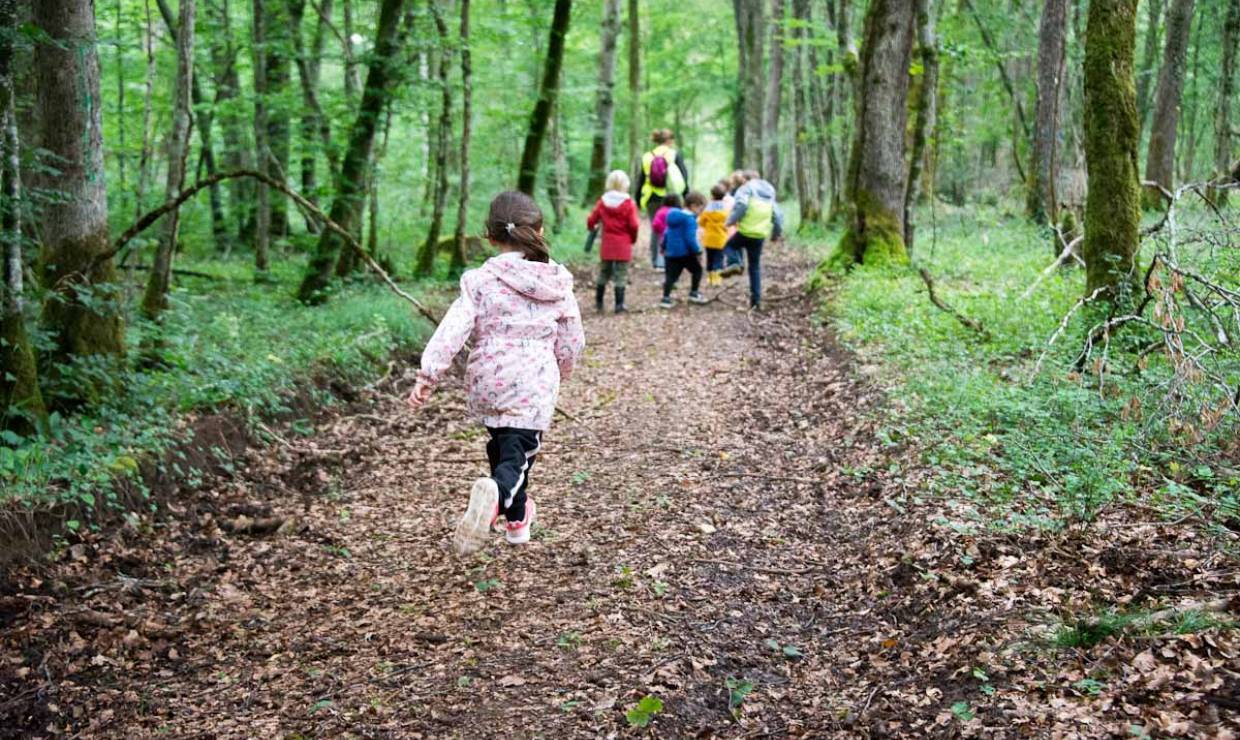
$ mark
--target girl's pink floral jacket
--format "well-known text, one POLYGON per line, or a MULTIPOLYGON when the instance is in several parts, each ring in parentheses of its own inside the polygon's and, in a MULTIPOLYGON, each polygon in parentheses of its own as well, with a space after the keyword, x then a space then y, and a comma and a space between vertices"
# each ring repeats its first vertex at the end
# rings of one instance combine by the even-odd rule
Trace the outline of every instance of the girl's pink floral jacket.
POLYGON ((460 281, 461 293, 435 332, 422 355, 419 378, 434 387, 468 339, 474 339, 466 370, 470 411, 487 426, 548 430, 554 413, 561 380, 568 379, 586 344, 571 274, 560 264, 528 261, 518 252, 507 252, 491 258, 480 268, 465 272, 460 281))

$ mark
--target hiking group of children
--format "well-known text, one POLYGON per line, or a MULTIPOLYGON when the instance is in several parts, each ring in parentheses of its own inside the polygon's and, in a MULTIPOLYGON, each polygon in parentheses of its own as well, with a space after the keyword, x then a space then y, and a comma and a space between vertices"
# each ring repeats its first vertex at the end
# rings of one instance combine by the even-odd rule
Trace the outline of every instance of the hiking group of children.
MULTIPOLYGON (((453 541, 457 554, 466 555, 485 547, 492 531, 504 533, 508 544, 528 543, 537 508, 527 492, 529 476, 555 412, 561 382, 570 377, 585 348, 585 339, 571 273, 550 259, 541 210, 533 199, 519 192, 505 192, 491 201, 485 236, 500 253, 461 277, 459 294, 424 349, 416 383, 407 401, 414 410, 424 406, 460 351, 471 343, 465 374, 469 412, 487 428, 490 475, 472 483, 467 509, 456 525, 453 541)), ((706 303, 699 290, 703 272, 700 255, 706 251, 708 282, 718 285, 725 276, 740 274, 748 261, 751 308, 761 306, 761 251, 766 239, 780 237, 783 225, 773 186, 751 171, 739 172, 712 187, 710 198, 689 190, 687 169, 669 130, 654 131, 655 148, 644 155, 637 194, 652 223, 651 266, 665 271, 661 306, 671 308, 671 293, 683 271, 691 274, 690 302, 706 303)), ((624 312, 628 269, 639 234, 638 208, 629 194, 629 177, 621 170, 607 176, 606 191, 588 218, 589 227, 602 230, 601 264, 596 284, 596 308, 601 312, 608 282, 615 286, 615 312, 624 312)))
MULTIPOLYGON (((710 188, 710 197, 689 189, 687 169, 670 130, 663 129, 653 132, 654 148, 643 156, 637 191, 641 209, 647 213, 651 226, 651 265, 664 273, 662 309, 674 306, 671 294, 684 271, 691 275, 689 303, 707 303, 700 291, 703 276, 702 253, 706 255, 705 274, 709 285, 721 285, 723 278, 738 275, 748 269, 751 309, 761 307, 761 255, 765 241, 782 236, 783 219, 773 186, 753 170, 736 171, 710 188)), ((630 179, 624 171, 615 170, 606 178, 605 191, 586 221, 590 231, 601 230, 600 264, 595 291, 595 309, 602 312, 608 283, 614 285, 616 314, 626 312, 625 299, 629 264, 639 235, 638 206, 629 194, 630 179)))

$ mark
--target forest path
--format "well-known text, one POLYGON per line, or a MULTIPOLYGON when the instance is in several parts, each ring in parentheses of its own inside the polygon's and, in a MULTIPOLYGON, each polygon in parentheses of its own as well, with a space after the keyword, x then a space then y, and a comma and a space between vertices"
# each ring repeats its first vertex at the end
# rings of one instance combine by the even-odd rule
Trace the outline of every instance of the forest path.
POLYGON ((170 501, 167 518, 82 538, 52 568, 26 573, 0 593, 0 737, 67 731, 82 736, 173 736, 592 737, 630 733, 626 712, 647 695, 663 701, 653 726, 658 737, 994 734, 1007 726, 1038 734, 1051 724, 1070 735, 1106 735, 1142 716, 1163 727, 1190 715, 1204 727, 1219 720, 1208 671, 1175 672, 1174 665, 1217 666, 1224 638, 1166 643, 1156 657, 1141 643, 1109 643, 1090 668, 1037 645, 1052 608, 1080 612, 1176 584, 1217 588, 1216 564, 1191 533, 1154 524, 1080 533, 962 534, 969 518, 947 502, 917 496, 923 481, 916 454, 875 437, 880 397, 856 378, 802 289, 809 266, 795 249, 768 254, 766 313, 738 311, 746 290, 738 281, 711 305, 656 309, 658 275, 636 268, 629 316, 594 315, 590 279, 578 276, 590 349, 559 403, 572 417, 557 419, 530 480, 541 518, 530 546, 511 548, 499 537, 481 554, 464 562, 449 554, 448 537, 473 478, 486 471, 482 435, 465 414, 459 378, 449 381, 420 413, 407 409, 408 374, 364 394, 312 436, 257 449, 170 501), (1102 666, 1105 706, 1079 683, 1102 666))

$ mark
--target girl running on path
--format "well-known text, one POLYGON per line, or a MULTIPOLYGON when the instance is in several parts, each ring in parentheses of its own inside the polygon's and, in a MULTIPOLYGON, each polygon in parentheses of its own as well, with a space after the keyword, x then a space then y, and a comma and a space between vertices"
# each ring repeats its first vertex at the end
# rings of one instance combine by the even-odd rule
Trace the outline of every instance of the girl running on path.
POLYGON ((601 263, 596 283, 595 306, 597 312, 603 312, 607 284, 610 280, 614 284, 615 304, 615 313, 625 313, 625 294, 629 264, 632 260, 633 246, 638 237, 639 221, 637 207, 627 192, 630 185, 630 179, 623 170, 615 170, 609 174, 606 180, 606 190, 587 219, 587 228, 593 230, 602 224, 602 244, 600 248, 601 263))
POLYGON ((415 410, 424 405, 464 344, 472 338, 473 344, 467 363, 468 409, 486 426, 491 438, 486 447, 492 474, 473 483, 467 510, 454 531, 454 549, 465 556, 482 548, 489 538, 488 531, 502 514, 506 519, 506 539, 511 545, 528 543, 537 509, 527 494, 528 476, 539 451, 542 433, 550 427, 561 382, 569 377, 584 348, 585 341, 571 273, 550 259, 548 245, 543 236, 543 215, 534 200, 518 192, 504 192, 492 201, 486 227, 489 241, 501 251, 478 269, 467 271, 460 280, 461 291, 424 350, 416 385, 408 401, 415 410))
POLYGON ((722 272, 724 264, 724 248, 729 238, 728 229, 725 224, 729 211, 729 206, 725 199, 728 194, 727 183, 721 181, 711 188, 711 200, 698 217, 698 223, 701 230, 701 242, 707 254, 707 285, 718 285, 722 283, 722 272))

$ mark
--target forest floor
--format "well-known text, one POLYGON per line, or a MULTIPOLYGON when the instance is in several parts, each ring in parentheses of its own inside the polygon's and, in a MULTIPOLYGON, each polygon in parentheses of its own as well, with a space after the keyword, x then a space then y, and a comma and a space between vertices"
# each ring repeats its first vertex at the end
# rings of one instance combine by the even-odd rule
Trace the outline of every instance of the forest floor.
POLYGON ((961 533, 949 526, 952 501, 919 496, 918 451, 882 443, 878 431, 891 404, 836 343, 802 288, 810 267, 795 250, 783 249, 767 265, 768 311, 750 314, 737 281, 709 305, 654 309, 658 279, 649 269, 637 270, 629 316, 594 315, 588 278, 578 279, 589 341, 588 357, 561 397, 563 409, 531 477, 540 517, 531 545, 514 549, 501 540, 464 563, 449 553, 447 539, 473 478, 486 471, 482 437, 465 415, 459 381, 449 382, 421 413, 406 409, 411 372, 372 388, 309 438, 289 438, 212 472, 200 487, 169 503, 167 516, 66 543, 56 563, 11 573, 0 591, 0 735, 201 736, 590 737, 652 731, 659 736, 1198 735, 1240 733, 1240 640, 1226 624, 1240 586, 1240 571, 1188 522, 1165 522, 1138 508, 1113 506, 1089 526, 1047 531, 961 533))

